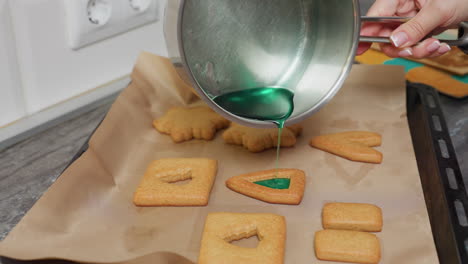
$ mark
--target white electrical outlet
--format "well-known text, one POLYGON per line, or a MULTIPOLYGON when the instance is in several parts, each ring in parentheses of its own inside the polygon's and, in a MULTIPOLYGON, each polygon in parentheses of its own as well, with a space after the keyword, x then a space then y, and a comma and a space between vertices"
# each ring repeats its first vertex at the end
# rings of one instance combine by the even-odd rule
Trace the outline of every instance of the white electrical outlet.
POLYGON ((64 0, 64 6, 66 15, 69 44, 72 49, 76 50, 85 46, 128 31, 132 29, 159 20, 159 0, 64 0))

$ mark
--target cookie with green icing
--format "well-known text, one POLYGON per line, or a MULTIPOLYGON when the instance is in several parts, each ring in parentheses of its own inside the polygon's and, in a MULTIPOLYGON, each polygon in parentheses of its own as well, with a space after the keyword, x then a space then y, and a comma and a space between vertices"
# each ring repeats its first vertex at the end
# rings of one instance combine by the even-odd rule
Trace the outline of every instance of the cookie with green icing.
POLYGON ((239 193, 265 202, 279 204, 287 204, 296 205, 300 203, 304 194, 305 184, 305 174, 302 170, 294 169, 272 169, 244 174, 232 177, 226 181, 226 186, 232 190, 239 193))

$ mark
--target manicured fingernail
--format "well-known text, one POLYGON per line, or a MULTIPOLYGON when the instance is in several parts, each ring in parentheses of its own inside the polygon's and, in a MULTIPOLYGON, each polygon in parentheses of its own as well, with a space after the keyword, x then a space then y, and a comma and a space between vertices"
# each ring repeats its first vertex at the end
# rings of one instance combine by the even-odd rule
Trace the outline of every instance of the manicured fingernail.
POLYGON ((438 53, 443 54, 451 50, 451 48, 448 44, 444 43, 443 43, 438 50, 438 53))
POLYGON ((391 35, 390 38, 395 47, 400 47, 406 43, 407 43, 409 39, 407 34, 405 32, 401 31, 391 35))
POLYGON ((398 56, 401 57, 405 57, 412 56, 413 54, 412 50, 410 49, 412 48, 406 48, 404 49, 398 53, 398 56))
POLYGON ((427 51, 431 53, 437 50, 441 47, 441 43, 438 41, 434 41, 434 42, 427 46, 426 49, 427 51))

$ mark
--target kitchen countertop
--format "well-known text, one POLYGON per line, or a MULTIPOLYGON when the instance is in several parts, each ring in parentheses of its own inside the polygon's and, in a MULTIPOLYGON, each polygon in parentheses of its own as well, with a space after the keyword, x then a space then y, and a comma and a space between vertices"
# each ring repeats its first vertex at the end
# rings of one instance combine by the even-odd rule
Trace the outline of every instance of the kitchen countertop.
MULTIPOLYGON (((55 181, 77 153, 83 146, 105 115, 112 103, 105 103, 73 119, 63 122, 0 152, 0 241, 4 239, 10 230, 14 227, 41 196, 55 181)), ((29 263, 39 264, 43 263, 54 264, 63 264, 72 262, 58 261, 18 261, 0 257, 0 264, 12 264, 29 263)))
POLYGON ((0 240, 2 240, 7 234, 30 208, 55 181, 81 147, 85 144, 87 140, 104 116, 111 104, 107 103, 77 117, 68 121, 59 124, 51 128, 0 152, 0 240))

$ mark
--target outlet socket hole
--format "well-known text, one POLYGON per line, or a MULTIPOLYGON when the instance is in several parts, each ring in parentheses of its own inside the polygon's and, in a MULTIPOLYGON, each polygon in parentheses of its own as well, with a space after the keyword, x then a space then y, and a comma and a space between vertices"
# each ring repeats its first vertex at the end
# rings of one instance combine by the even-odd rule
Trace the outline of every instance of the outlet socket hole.
POLYGON ((112 7, 109 0, 89 0, 87 6, 87 10, 88 20, 93 24, 98 25, 102 25, 106 24, 109 20, 111 16, 112 11, 112 7))
POLYGON ((133 10, 137 11, 138 12, 144 12, 149 9, 150 5, 151 7, 152 0, 129 0, 129 3, 133 10))

